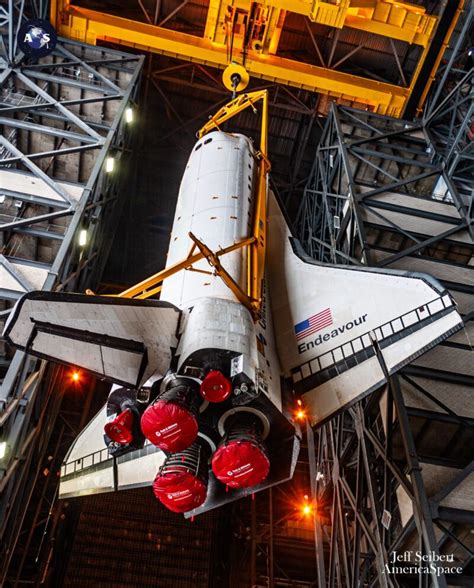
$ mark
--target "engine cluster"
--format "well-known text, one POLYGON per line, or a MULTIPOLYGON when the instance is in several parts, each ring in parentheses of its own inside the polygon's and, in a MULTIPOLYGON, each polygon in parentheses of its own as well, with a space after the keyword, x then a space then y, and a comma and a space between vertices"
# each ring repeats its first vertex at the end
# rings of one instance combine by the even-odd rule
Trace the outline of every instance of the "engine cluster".
POLYGON ((267 478, 270 470, 270 462, 264 438, 268 433, 268 425, 264 416, 255 409, 235 405, 232 401, 233 383, 219 370, 211 369, 200 379, 192 377, 170 374, 144 391, 121 388, 111 391, 107 405, 108 420, 104 428, 104 438, 111 454, 117 456, 143 446, 146 440, 158 447, 167 455, 154 480, 153 491, 162 504, 172 511, 182 513, 188 512, 202 505, 206 500, 210 475, 214 476, 215 480, 231 489, 251 488, 260 484, 267 478))

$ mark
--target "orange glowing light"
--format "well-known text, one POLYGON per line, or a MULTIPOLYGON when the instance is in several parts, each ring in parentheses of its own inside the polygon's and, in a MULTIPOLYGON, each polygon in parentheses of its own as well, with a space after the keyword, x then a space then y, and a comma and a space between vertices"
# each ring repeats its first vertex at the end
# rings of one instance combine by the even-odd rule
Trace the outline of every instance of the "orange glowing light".
POLYGON ((297 411, 295 417, 298 420, 304 420, 306 416, 305 410, 301 409, 297 411))
POLYGON ((302 406, 302 402, 301 399, 298 399, 297 402, 298 406, 302 406))
POLYGON ((309 497, 306 493, 303 497, 303 500, 300 507, 301 512, 304 516, 308 516, 312 514, 313 512, 313 505, 311 501, 310 502, 309 497))
POLYGON ((71 374, 71 378, 73 382, 78 383, 80 380, 80 372, 78 371, 73 371, 71 374))

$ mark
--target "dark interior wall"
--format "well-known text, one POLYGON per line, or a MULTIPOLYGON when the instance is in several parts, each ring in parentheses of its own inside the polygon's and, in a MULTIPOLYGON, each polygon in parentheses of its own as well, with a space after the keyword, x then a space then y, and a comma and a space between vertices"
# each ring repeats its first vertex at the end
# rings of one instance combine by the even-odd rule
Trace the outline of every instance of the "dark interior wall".
POLYGON ((68 588, 124 588, 128 587, 181 588, 207 588, 211 586, 224 586, 225 582, 213 560, 217 547, 216 541, 218 526, 217 513, 208 513, 197 518, 192 522, 166 510, 155 498, 149 487, 110 495, 106 494, 84 497, 81 501, 81 513, 74 537, 64 580, 61 585, 68 588))
POLYGON ((163 140, 164 136, 175 129, 176 123, 169 119, 158 94, 153 91, 149 91, 145 100, 146 85, 143 83, 141 99, 135 114, 139 137, 132 157, 130 191, 126 200, 102 281, 110 284, 131 285, 164 268, 179 186, 189 153, 195 140, 187 134, 177 134, 168 140, 163 140))

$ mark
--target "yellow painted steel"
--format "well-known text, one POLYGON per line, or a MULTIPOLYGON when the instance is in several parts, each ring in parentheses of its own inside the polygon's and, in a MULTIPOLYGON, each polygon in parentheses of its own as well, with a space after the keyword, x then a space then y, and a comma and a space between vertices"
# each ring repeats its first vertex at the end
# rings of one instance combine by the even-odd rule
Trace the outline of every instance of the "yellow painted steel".
POLYGON ((254 319, 257 320, 259 317, 258 312, 258 308, 255 307, 255 301, 249 297, 247 293, 242 290, 238 283, 236 283, 229 273, 225 270, 220 262, 219 257, 207 247, 207 246, 191 233, 188 233, 190 237, 211 266, 215 268, 216 273, 235 295, 238 301, 250 310, 254 319))
POLYGON ((252 299, 256 301, 256 309, 260 311, 262 300, 262 291, 265 267, 267 224, 268 175, 270 168, 270 164, 268 158, 268 93, 265 91, 262 97, 262 109, 261 136, 259 157, 260 157, 259 165, 257 191, 253 221, 253 235, 254 241, 250 247, 250 295, 252 299))
POLYGON ((277 6, 272 6, 270 2, 254 2, 250 0, 210 0, 207 16, 204 38, 210 41, 227 47, 229 51, 237 55, 242 52, 244 43, 244 36, 249 34, 249 41, 252 48, 265 54, 275 54, 277 50, 286 15, 286 10, 282 10, 277 6), (251 10, 253 10, 252 16, 253 28, 248 32, 247 25, 251 10))
POLYGON ((223 69, 232 61, 244 66, 251 76, 327 95, 345 104, 354 104, 384 115, 401 116, 408 97, 423 63, 438 20, 436 16, 427 15, 423 7, 395 0, 342 0, 334 1, 308 0, 209 0, 204 37, 199 37, 71 5, 69 0, 51 0, 51 21, 61 35, 94 44, 100 39, 223 69), (286 16, 291 12, 305 16, 314 22, 333 27, 349 27, 419 45, 424 48, 410 87, 405 88, 283 58, 276 55, 286 16))
MULTIPOLYGON (((228 64, 227 48, 203 38, 74 6, 70 6, 60 13, 56 27, 60 35, 94 44, 100 39, 199 63, 210 65, 224 69, 228 64)), ((409 89, 283 58, 270 54, 266 55, 258 51, 250 50, 247 55, 245 66, 251 76, 328 95, 345 102, 356 102, 378 113, 394 116, 400 116, 410 92, 409 89)))
POLYGON ((437 16, 427 15, 424 8, 413 4, 391 0, 380 1, 348 0, 342 0, 337 6, 317 0, 311 3, 315 6, 308 16, 313 20, 320 23, 340 28, 346 26, 353 28, 403 41, 420 45, 424 47, 428 45, 437 22, 437 16))
MULTIPOLYGON (((417 114, 420 114, 423 105, 425 101, 432 83, 438 70, 442 57, 448 45, 459 18, 464 9, 465 4, 464 0, 461 0, 458 6, 457 10, 443 41, 442 46, 438 54, 431 70, 428 83, 425 86, 417 106, 417 114)), ((424 57, 423 55, 418 64, 413 77, 415 81, 420 73, 421 67, 420 63, 424 63, 424 57)), ((427 47, 424 51, 425 54, 428 49, 427 47)))
POLYGON ((332 27, 341 28, 345 26, 427 47, 438 18, 427 14, 424 8, 410 3, 393 0, 340 0, 336 3, 319 0, 250 0, 210 0, 205 32, 205 38, 217 43, 226 44, 234 27, 234 42, 236 47, 241 48, 244 28, 243 20, 245 15, 250 13, 253 6, 258 5, 259 11, 254 16, 259 24, 257 32, 268 27, 269 31, 265 32, 266 40, 278 32, 274 25, 286 11, 304 15, 314 22, 332 27))
POLYGON ((287 11, 279 9, 270 9, 266 17, 267 21, 267 25, 264 30, 262 38, 261 49, 262 53, 267 54, 276 54, 283 29, 287 13, 287 11))
MULTIPOLYGON (((256 114, 256 109, 255 104, 262 99, 264 106, 264 112, 267 108, 267 91, 263 90, 244 94, 238 96, 224 106, 214 115, 208 121, 197 133, 198 137, 201 138, 210 131, 217 129, 228 120, 232 118, 244 110, 250 107, 256 114)), ((262 116, 262 131, 260 151, 267 158, 267 141, 268 121, 266 112, 262 116)))
MULTIPOLYGON (((207 257, 203 252, 193 253, 195 248, 193 247, 190 253, 185 259, 166 268, 116 295, 111 295, 111 297, 146 299, 158 293, 161 289, 161 283, 167 278, 180 271, 192 268, 193 264, 207 257)), ((217 257, 249 245, 254 241, 253 236, 225 248, 219 250, 213 254, 217 257)))
POLYGON ((225 87, 232 93, 236 92, 240 92, 246 89, 250 80, 250 77, 247 70, 241 65, 234 63, 229 64, 223 72, 222 81, 225 87))

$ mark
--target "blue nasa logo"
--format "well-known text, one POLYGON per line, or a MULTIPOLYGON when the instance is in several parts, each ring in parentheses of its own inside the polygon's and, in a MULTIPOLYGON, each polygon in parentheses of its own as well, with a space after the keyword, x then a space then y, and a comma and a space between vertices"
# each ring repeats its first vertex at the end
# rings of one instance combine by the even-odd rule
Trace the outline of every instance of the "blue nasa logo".
POLYGON ((18 34, 18 43, 21 50, 25 55, 35 57, 44 57, 52 52, 56 45, 57 39, 57 35, 51 24, 47 21, 40 19, 34 19, 26 22, 20 27, 18 34))

